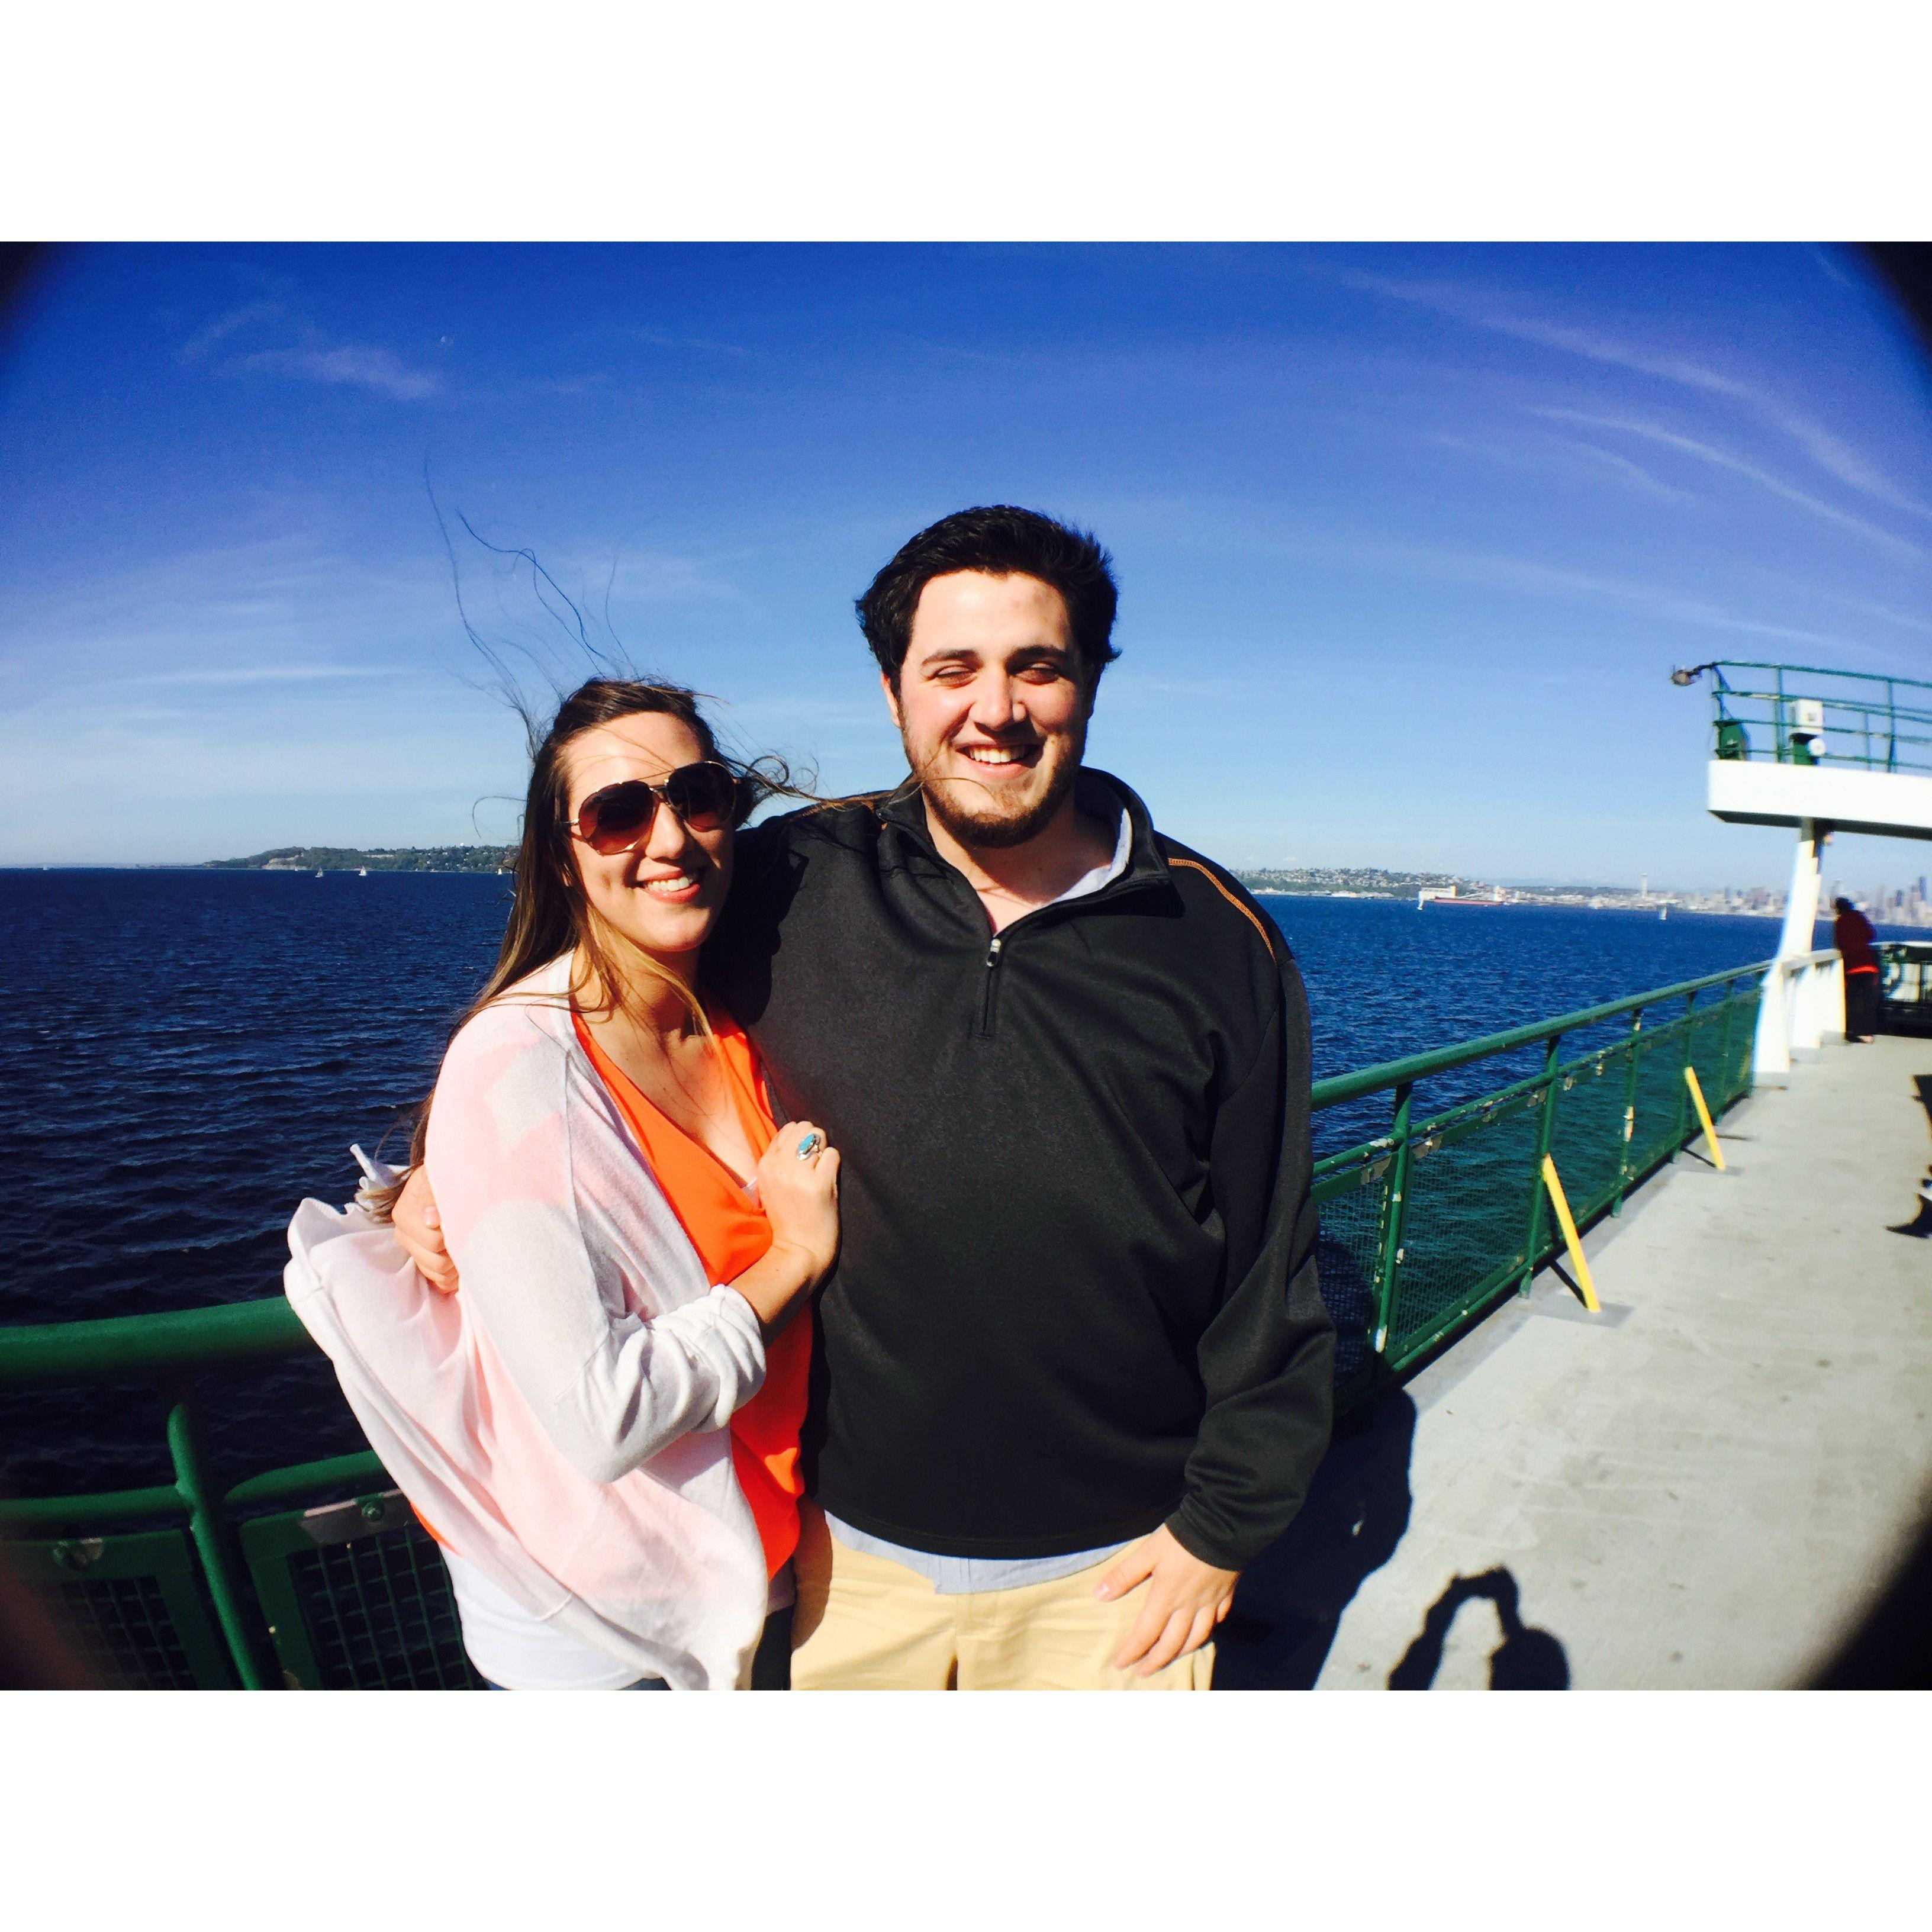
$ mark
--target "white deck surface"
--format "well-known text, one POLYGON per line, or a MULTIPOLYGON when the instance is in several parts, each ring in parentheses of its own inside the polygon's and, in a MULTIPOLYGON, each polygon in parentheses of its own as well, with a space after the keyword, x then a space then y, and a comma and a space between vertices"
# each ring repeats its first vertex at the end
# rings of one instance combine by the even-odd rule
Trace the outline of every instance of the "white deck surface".
POLYGON ((1486 1688, 1506 1631, 1497 1600, 1514 1582, 1523 1636, 1496 1669, 1535 1683, 1566 1675, 1572 1687, 1784 1687, 1804 1684, 1881 1593, 1932 1504, 1932 1244, 1887 1231, 1915 1217, 1915 1190, 1931 1160, 1932 1042, 1885 1036, 1870 1046, 1833 1045, 1744 1103, 1720 1125, 1728 1174, 1686 1154, 1586 1241, 1604 1314, 1591 1317, 1550 1272, 1414 1381, 1365 1436, 1336 1444, 1343 1477, 1354 1458, 1364 1562, 1394 1549, 1353 1590, 1317 1680, 1322 1688, 1383 1688, 1394 1674, 1443 1688, 1486 1688), (1508 1572, 1456 1607, 1455 1580, 1508 1572), (1412 1418, 1406 1523, 1398 1487, 1412 1418))

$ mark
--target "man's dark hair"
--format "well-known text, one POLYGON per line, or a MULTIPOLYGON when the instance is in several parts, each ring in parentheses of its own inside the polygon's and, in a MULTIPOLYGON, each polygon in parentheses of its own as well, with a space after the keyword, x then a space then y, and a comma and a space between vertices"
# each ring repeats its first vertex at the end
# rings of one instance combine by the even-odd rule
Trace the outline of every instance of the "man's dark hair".
POLYGON ((883 670, 896 687, 909 644, 914 612, 926 584, 935 578, 963 571, 997 576, 1028 575, 1046 583, 1062 596, 1090 693, 1106 665, 1119 654, 1110 640, 1118 598, 1108 554, 1094 536, 1034 512, 1010 505, 971 508, 946 517, 910 539, 879 572, 856 605, 862 632, 883 670))

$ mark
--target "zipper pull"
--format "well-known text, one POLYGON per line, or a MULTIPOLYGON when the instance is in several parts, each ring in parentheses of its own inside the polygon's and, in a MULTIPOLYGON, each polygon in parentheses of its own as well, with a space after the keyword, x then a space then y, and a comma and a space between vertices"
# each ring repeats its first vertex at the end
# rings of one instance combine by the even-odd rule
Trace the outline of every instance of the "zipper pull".
POLYGON ((996 936, 991 940, 986 963, 989 970, 997 966, 1004 942, 1001 938, 996 936))

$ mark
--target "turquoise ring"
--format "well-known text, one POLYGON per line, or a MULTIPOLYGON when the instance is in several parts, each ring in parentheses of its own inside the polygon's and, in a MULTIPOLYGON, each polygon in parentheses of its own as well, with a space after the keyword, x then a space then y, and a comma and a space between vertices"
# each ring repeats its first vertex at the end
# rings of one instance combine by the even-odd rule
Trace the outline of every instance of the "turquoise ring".
POLYGON ((823 1136, 814 1130, 807 1134, 800 1142, 796 1150, 797 1157, 802 1160, 808 1160, 815 1156, 824 1144, 823 1136))

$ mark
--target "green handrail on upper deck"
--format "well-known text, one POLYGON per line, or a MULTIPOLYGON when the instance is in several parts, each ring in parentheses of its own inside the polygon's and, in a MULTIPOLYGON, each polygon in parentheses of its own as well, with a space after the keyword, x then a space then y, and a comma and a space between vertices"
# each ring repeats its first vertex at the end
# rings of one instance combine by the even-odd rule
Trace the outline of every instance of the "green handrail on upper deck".
POLYGON ((1690 685, 1706 672, 1712 673, 1714 752, 1722 760, 1761 760, 1786 764, 1850 765, 1891 772, 1932 772, 1932 682, 1898 676, 1790 664, 1723 659, 1672 672, 1673 682, 1690 685), (1771 674, 1767 689, 1733 684, 1726 672, 1771 674), (1816 724, 1804 721, 1798 706, 1814 701, 1821 708, 1816 724), (1766 735, 1766 742, 1753 740, 1754 728, 1766 735))

